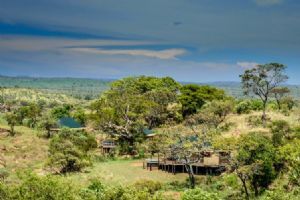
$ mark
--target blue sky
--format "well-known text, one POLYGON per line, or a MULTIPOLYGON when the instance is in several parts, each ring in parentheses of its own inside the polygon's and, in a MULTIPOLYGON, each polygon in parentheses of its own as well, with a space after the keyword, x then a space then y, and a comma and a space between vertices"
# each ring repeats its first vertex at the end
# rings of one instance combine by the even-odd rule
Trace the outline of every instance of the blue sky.
POLYGON ((180 81, 206 82, 219 81, 239 81, 238 75, 248 68, 260 64, 271 62, 279 62, 288 66, 289 84, 300 84, 300 69, 298 65, 300 61, 300 0, 225 0, 197 0, 50 0, 0 0, 0 74, 16 76, 77 77, 100 78, 118 78, 135 75, 171 76, 180 81))

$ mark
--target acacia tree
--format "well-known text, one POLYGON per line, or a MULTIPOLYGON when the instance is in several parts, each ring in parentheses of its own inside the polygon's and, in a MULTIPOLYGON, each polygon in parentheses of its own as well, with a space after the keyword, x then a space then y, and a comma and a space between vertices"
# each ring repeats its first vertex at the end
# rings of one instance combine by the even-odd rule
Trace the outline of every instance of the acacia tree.
POLYGON ((242 81, 244 92, 246 95, 253 94, 259 97, 261 100, 263 104, 263 109, 262 120, 264 125, 266 125, 266 109, 272 90, 273 90, 278 87, 281 83, 285 82, 288 78, 288 77, 285 73, 286 66, 282 64, 276 63, 268 63, 270 64, 258 65, 251 69, 245 70, 244 74, 240 75, 242 81))
POLYGON ((204 125, 200 127, 195 125, 194 122, 187 122, 188 124, 169 128, 165 130, 165 135, 168 135, 167 139, 164 143, 165 147, 160 149, 165 149, 169 150, 175 159, 183 164, 189 176, 190 187, 195 189, 195 176, 194 171, 192 165, 195 163, 199 162, 200 158, 199 153, 203 148, 204 142, 208 140, 207 127, 204 125), (199 129, 201 131, 195 131, 199 129))
POLYGON ((276 100, 278 107, 279 110, 281 110, 282 101, 283 97, 287 95, 289 92, 290 94, 290 92, 289 88, 285 87, 277 87, 279 88, 274 88, 271 92, 274 96, 276 100))

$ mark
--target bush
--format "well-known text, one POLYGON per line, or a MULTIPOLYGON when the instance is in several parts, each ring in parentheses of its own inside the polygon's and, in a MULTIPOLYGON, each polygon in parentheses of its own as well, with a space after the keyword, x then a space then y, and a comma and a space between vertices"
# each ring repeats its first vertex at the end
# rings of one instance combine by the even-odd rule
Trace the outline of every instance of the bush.
POLYGON ((138 190, 143 190, 148 192, 152 194, 153 194, 157 191, 161 190, 162 188, 162 184, 159 182, 154 181, 150 180, 139 180, 141 181, 137 181, 133 186, 138 190))
POLYGON ((73 186, 68 182, 63 181, 58 178, 53 176, 39 177, 32 174, 27 173, 22 176, 19 184, 13 185, 6 185, 0 184, 0 199, 11 200, 30 200, 34 199, 43 200, 47 200, 51 199, 56 200, 62 199, 67 200, 72 200, 77 199, 78 194, 73 186))
POLYGON ((261 100, 255 99, 256 100, 252 100, 251 103, 251 109, 255 111, 259 111, 263 109, 263 104, 261 100))
POLYGON ((263 124, 261 116, 253 115, 251 116, 249 116, 246 120, 248 125, 252 127, 264 126, 263 125, 263 124))
POLYGON ((207 192, 200 188, 195 188, 197 189, 188 190, 185 192, 184 193, 182 197, 182 200, 213 200, 220 200, 221 198, 215 193, 207 192))
POLYGON ((9 176, 9 172, 4 168, 0 168, 0 182, 3 181, 9 176))
POLYGON ((49 156, 48 165, 57 172, 61 173, 65 173, 69 172, 80 171, 84 167, 90 165, 90 157, 88 153, 90 150, 97 147, 97 143, 95 137, 83 131, 72 131, 67 129, 63 129, 60 133, 51 139, 50 143, 49 152, 49 156))
POLYGON ((291 129, 289 123, 283 120, 278 120, 271 123, 270 128, 271 129, 273 145, 275 146, 279 146, 283 144, 283 139, 288 138, 289 138, 290 132, 291 134, 291 129))
POLYGON ((239 103, 238 104, 235 109, 236 109, 237 114, 246 114, 250 113, 251 109, 252 111, 252 106, 250 101, 246 100, 247 101, 242 101, 239 103))

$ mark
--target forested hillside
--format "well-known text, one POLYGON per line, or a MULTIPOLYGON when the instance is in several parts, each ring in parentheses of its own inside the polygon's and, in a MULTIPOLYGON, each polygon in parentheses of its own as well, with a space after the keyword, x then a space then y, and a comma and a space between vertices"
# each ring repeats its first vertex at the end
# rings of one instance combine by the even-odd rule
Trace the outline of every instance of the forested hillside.
POLYGON ((0 76, 0 87, 17 88, 23 88, 40 89, 45 90, 49 92, 56 93, 60 93, 67 94, 76 98, 93 99, 99 96, 104 90, 108 89, 111 80, 90 79, 72 78, 44 78, 22 77, 14 77, 0 76))
MULTIPOLYGON (((41 89, 50 92, 67 94, 76 98, 86 99, 88 100, 98 98, 99 94, 108 89, 110 85, 114 80, 110 79, 98 79, 76 78, 45 78, 23 77, 14 77, 0 76, 0 87, 17 88, 22 88, 41 89)), ((203 85, 208 85, 216 87, 222 89, 229 95, 238 98, 245 98, 240 82, 218 82, 200 83, 200 82, 196 84, 203 85)), ((291 94, 294 98, 299 99, 300 97, 300 85, 287 85, 291 92, 291 94)), ((190 84, 186 82, 182 82, 183 85, 190 84)))

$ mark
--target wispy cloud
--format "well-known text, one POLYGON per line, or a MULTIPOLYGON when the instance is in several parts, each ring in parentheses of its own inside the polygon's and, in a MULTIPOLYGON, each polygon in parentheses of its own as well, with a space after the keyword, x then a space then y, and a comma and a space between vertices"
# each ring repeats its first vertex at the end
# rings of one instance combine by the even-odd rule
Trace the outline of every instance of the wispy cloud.
POLYGON ((90 39, 74 39, 58 38, 50 37, 28 36, 20 36, 0 35, 0 50, 6 50, 29 51, 52 50, 71 47, 77 46, 75 47, 96 46, 129 46, 140 45, 155 44, 155 42, 149 41, 145 41, 123 40, 112 40, 90 39))
POLYGON ((88 48, 71 48, 72 51, 75 51, 84 53, 88 53, 106 55, 122 55, 137 56, 141 56, 154 58, 163 59, 176 59, 177 57, 186 53, 186 50, 182 49, 176 49, 156 50, 152 50, 128 49, 123 50, 118 49, 108 50, 104 49, 88 48))
POLYGON ((255 3, 260 6, 269 6, 276 5, 280 4, 284 2, 284 0, 255 0, 255 3))
POLYGON ((237 62, 237 66, 238 66, 243 69, 248 69, 256 67, 258 65, 260 65, 258 63, 254 62, 248 62, 242 61, 244 62, 237 62))

